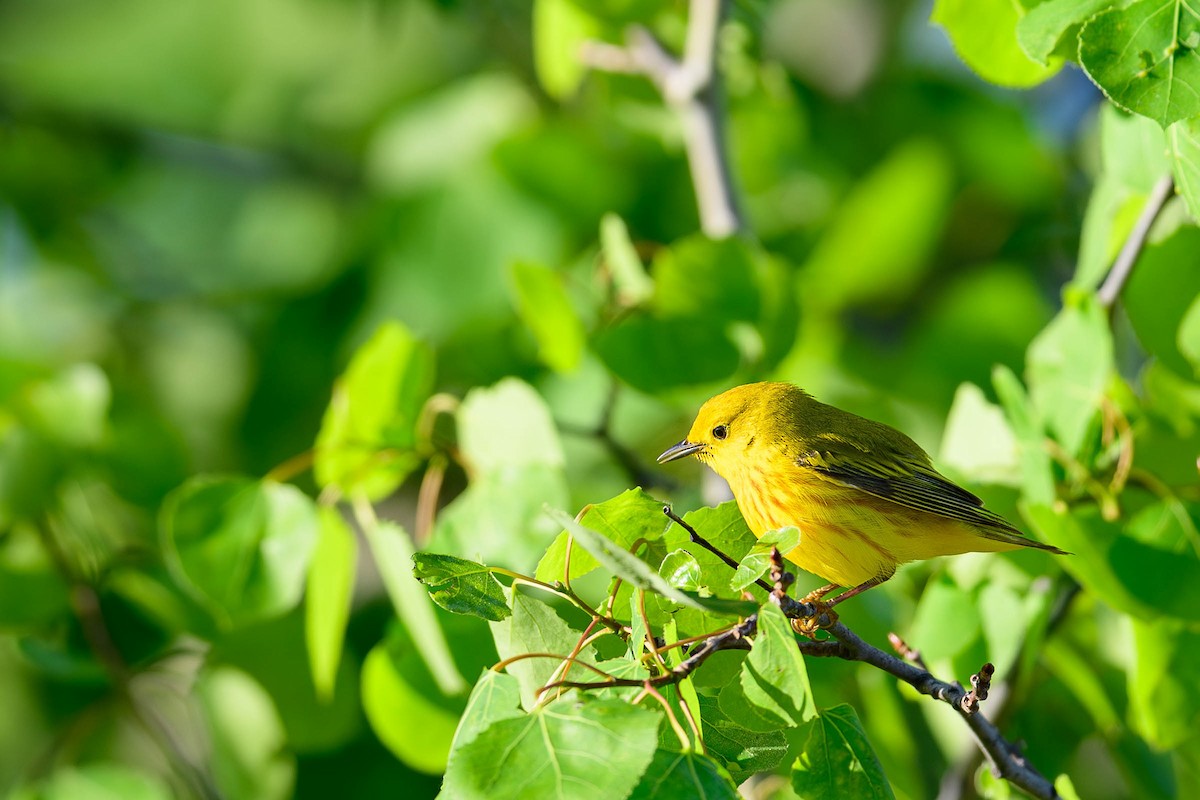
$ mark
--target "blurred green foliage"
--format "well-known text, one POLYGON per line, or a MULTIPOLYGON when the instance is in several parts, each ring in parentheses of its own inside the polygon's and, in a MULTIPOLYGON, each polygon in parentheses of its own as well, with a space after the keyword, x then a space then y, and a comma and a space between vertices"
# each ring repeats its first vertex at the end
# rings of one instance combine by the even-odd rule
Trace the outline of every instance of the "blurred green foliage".
MULTIPOLYGON (((872 643, 899 630, 942 677, 963 679, 991 659, 1009 698, 989 709, 1040 770, 1088 798, 1187 797, 1200 790, 1200 702, 1196 701, 1200 570, 1200 248, 1197 244, 1200 20, 1184 2, 1079 0, 956 2, 911 2, 791 0, 734 3, 717 43, 730 162, 751 235, 716 242, 700 234, 680 122, 643 78, 585 70, 578 48, 641 21, 677 50, 685 40, 686 8, 659 0, 447 0, 7 1, 0 3, 0 709, 0 795, 22 798, 231 798, 435 796, 447 769, 446 798, 533 791, 519 772, 494 769, 505 752, 531 771, 556 753, 595 797, 728 797, 734 782, 771 769, 788 779, 754 783, 747 796, 932 796, 953 769, 959 794, 1003 797, 953 714, 874 670, 830 659, 801 660, 785 623, 766 614, 752 656, 722 652, 663 701, 700 710, 707 751, 686 753, 658 710, 614 689, 592 702, 523 711, 557 664, 525 659, 501 673, 485 669, 523 651, 572 652, 588 619, 534 586, 502 587, 474 562, 555 582, 570 561, 580 597, 603 598, 610 574, 629 574, 611 613, 676 640, 728 624, 734 573, 660 517, 660 496, 737 559, 753 544, 733 505, 705 509, 699 468, 661 473, 652 458, 682 435, 699 401, 733 384, 770 377, 796 381, 825 401, 902 427, 1008 517, 1075 556, 972 555, 912 566, 844 608, 844 620, 872 643), (1162 212, 1116 310, 1103 309, 1094 294, 1158 180, 1170 171, 1180 194, 1162 212), (619 546, 598 561, 543 511, 586 507, 581 523, 619 546), (415 552, 436 601, 411 576, 415 552)), ((632 677, 640 667, 609 639, 578 648, 578 660, 632 677)))

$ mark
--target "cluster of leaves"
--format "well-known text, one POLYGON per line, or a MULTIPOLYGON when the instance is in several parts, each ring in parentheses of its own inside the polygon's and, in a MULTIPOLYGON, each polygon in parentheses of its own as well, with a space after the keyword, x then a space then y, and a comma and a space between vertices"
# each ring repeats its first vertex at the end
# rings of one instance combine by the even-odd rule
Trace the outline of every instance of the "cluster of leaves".
POLYGON ((792 788, 801 796, 890 797, 890 789, 852 706, 816 710, 803 658, 795 646, 791 627, 777 605, 734 599, 766 571, 771 548, 796 546, 795 529, 755 541, 733 503, 689 513, 684 521, 710 534, 712 546, 743 557, 736 573, 706 549, 695 546, 681 527, 665 527, 662 503, 635 489, 610 500, 587 508, 578 523, 560 512, 553 514, 566 528, 539 563, 536 576, 516 576, 507 592, 483 565, 448 556, 418 553, 415 573, 443 608, 488 619, 502 662, 478 680, 452 746, 443 790, 452 797, 560 796, 568 784, 575 797, 737 797, 737 783, 756 773, 790 764, 792 788), (711 635, 727 633, 746 616, 754 620, 752 650, 716 651, 697 668, 683 666, 688 645, 694 650, 711 635), (571 582, 600 567, 613 577, 601 610, 588 606, 570 588, 571 582), (545 601, 556 596, 577 606, 561 613, 545 601), (579 695, 564 688, 569 679, 589 690, 579 695))

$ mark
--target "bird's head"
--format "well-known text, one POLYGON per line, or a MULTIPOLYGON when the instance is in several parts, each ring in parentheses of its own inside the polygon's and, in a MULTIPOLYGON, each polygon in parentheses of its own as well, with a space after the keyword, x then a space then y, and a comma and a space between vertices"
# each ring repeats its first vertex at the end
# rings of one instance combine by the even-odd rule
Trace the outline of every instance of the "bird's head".
POLYGON ((776 442, 783 436, 790 421, 798 418, 804 404, 812 399, 796 386, 786 383, 756 383, 736 387, 710 399, 701 407, 686 438, 660 455, 657 462, 664 463, 692 455, 713 467, 719 474, 727 475, 726 466, 745 458, 752 448, 776 442))

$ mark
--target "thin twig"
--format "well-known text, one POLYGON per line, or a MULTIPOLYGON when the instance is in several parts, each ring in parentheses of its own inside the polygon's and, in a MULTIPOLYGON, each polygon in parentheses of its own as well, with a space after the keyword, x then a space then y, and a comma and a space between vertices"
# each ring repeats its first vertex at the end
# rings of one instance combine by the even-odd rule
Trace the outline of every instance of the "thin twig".
POLYGON ((1101 306, 1107 309, 1112 308, 1129 278, 1148 237, 1151 227, 1174 191, 1174 179, 1169 174, 1159 179, 1153 188, 1140 215, 1097 294, 1101 306))

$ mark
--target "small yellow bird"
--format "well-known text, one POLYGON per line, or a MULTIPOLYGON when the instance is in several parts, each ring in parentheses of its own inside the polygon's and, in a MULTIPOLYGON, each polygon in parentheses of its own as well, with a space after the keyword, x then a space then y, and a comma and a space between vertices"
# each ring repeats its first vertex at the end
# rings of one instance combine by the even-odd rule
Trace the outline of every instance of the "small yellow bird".
POLYGON ((831 582, 807 597, 833 620, 832 606, 892 577, 900 563, 973 551, 992 552, 1031 547, 1066 555, 1060 549, 1028 539, 1000 516, 983 508, 981 500, 935 471, 927 454, 912 439, 893 428, 822 403, 790 383, 767 382, 738 386, 708 400, 700 409, 687 437, 657 458, 661 464, 693 454, 727 481, 754 536, 792 525, 800 530, 800 544, 785 556, 801 568, 831 582), (821 598, 840 587, 850 587, 827 604, 821 598))

